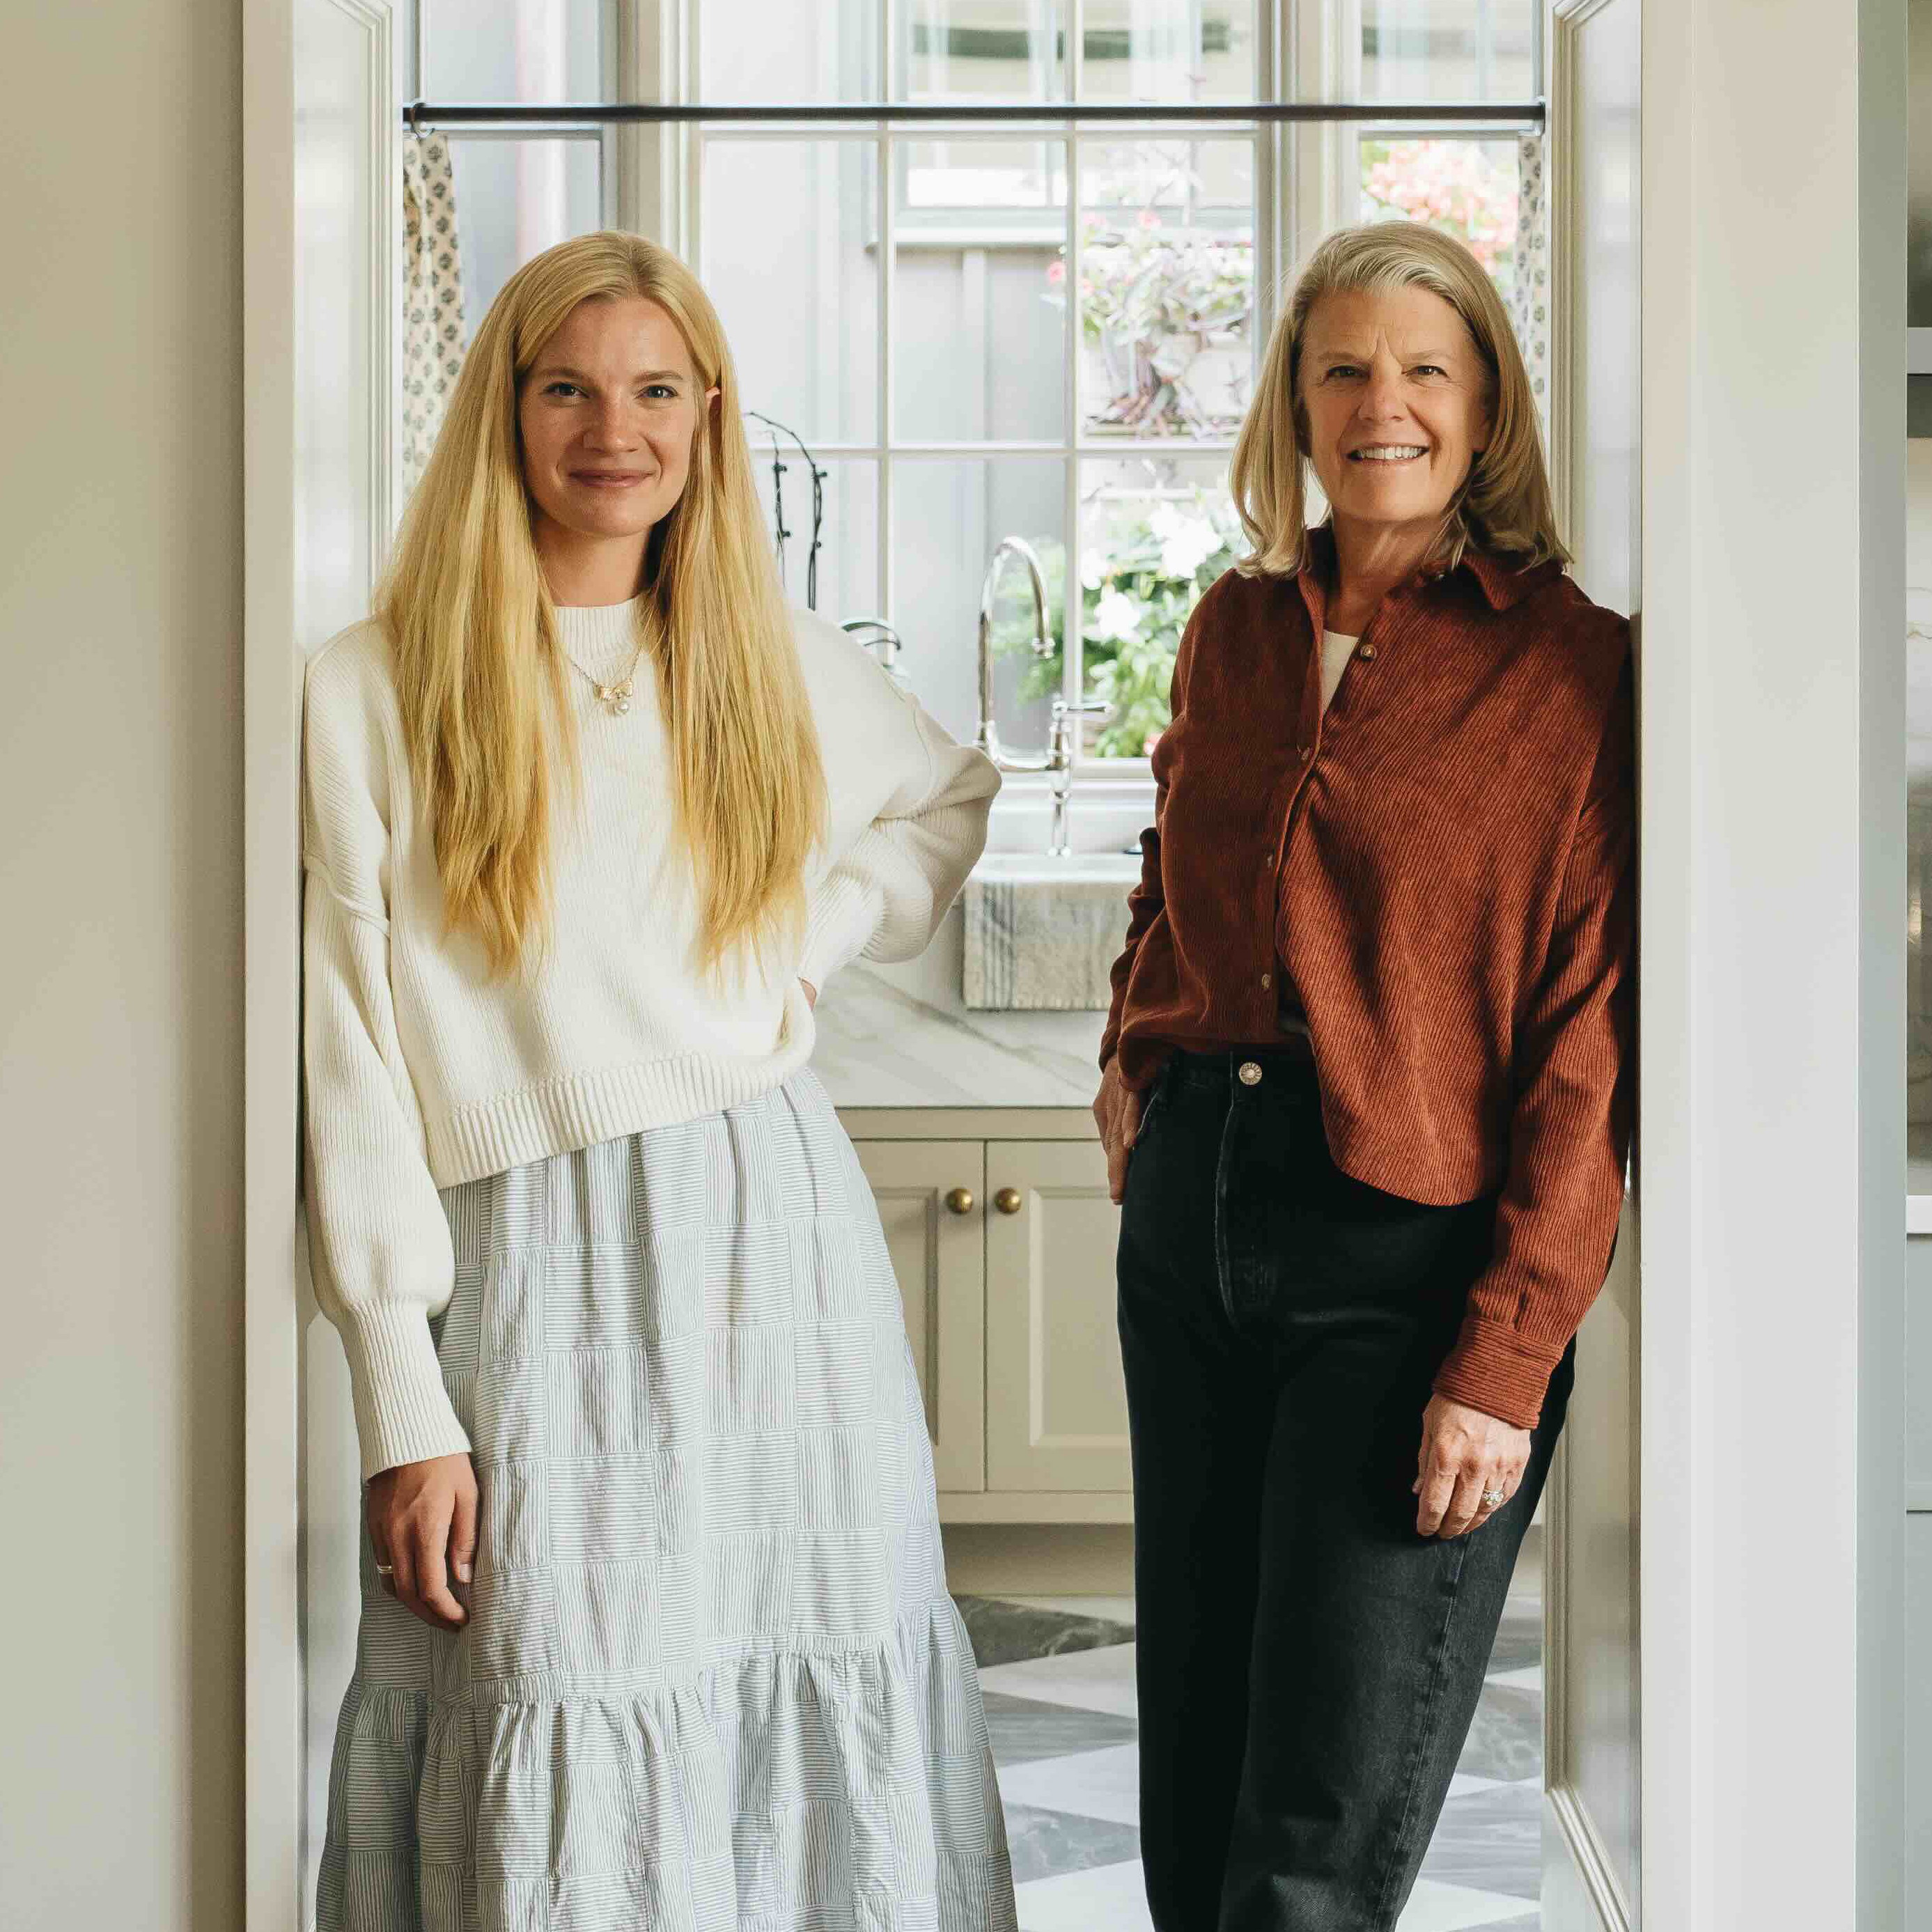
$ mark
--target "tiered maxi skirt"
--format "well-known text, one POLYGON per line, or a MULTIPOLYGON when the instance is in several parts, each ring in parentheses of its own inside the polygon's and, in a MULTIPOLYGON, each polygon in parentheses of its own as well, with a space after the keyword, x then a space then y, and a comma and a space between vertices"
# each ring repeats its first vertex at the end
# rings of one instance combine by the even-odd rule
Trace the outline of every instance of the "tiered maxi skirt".
POLYGON ((944 1582, 929 1440, 895 1278, 871 1190, 821 1083, 808 1068, 748 1102, 452 1187, 442 1193, 458 1262, 452 1300, 431 1324, 447 1388, 471 1436, 479 1490, 478 1546, 465 1627, 434 1630, 380 1588, 364 1527, 357 1660, 338 1723, 316 1900, 319 1932, 1012 1932, 1011 1870, 973 1653, 944 1582))

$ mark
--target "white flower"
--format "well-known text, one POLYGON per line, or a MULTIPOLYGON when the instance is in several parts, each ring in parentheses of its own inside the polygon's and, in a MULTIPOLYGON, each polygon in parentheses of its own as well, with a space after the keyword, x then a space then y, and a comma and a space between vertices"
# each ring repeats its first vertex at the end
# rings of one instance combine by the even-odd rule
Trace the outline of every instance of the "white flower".
POLYGON ((1090 622, 1090 634, 1098 640, 1122 642, 1137 634, 1142 614, 1142 608, 1130 597, 1118 589, 1109 589, 1102 594, 1090 622))
POLYGON ((1184 514, 1170 503, 1157 503, 1149 518, 1149 528, 1161 544, 1160 568, 1164 576, 1183 580, 1191 580, 1204 560, 1222 546, 1221 536, 1205 518, 1184 514))
POLYGON ((1105 554, 1098 549, 1089 548, 1082 551, 1080 560, 1081 581, 1087 590, 1099 590, 1108 573, 1108 561, 1105 554))

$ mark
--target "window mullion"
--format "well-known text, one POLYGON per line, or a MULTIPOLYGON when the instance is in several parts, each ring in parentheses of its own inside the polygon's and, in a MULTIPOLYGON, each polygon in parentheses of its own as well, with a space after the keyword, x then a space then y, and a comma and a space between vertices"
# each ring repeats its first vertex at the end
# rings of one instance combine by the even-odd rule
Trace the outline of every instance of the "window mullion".
MULTIPOLYGON (((1065 140, 1066 247, 1065 328, 1066 380, 1064 421, 1066 448, 1063 460, 1063 694, 1069 704, 1078 704, 1084 694, 1084 605, 1081 567, 1079 418, 1078 379, 1082 333, 1079 311, 1082 267, 1082 148, 1078 130, 1070 126, 1065 140)), ((1068 36, 1065 67, 1068 100, 1077 102, 1084 96, 1084 0, 1066 0, 1068 36)), ((1078 716, 1071 720, 1075 766, 1082 763, 1084 736, 1078 716)))

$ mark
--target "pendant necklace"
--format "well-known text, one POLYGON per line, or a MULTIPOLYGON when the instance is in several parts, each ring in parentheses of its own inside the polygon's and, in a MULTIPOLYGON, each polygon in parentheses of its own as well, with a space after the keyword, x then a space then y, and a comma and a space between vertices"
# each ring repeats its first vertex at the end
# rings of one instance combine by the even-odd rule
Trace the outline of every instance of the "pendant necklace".
POLYGON ((608 684, 599 681, 566 650, 566 659, 591 685, 598 701, 604 706, 608 714, 614 716, 628 713, 632 708, 635 669, 644 646, 640 642, 622 680, 608 684))

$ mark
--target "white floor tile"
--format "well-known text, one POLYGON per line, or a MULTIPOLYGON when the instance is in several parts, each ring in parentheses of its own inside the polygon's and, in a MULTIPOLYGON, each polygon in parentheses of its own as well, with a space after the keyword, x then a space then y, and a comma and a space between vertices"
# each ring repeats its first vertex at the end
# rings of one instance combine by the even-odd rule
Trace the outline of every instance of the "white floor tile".
POLYGON ((999 1771, 998 1780, 1002 1800, 1131 1826, 1138 1826, 1138 1745, 1129 1744, 1101 1750, 1022 1763, 999 1771))
POLYGON ((1151 1932, 1151 1922, 1146 1902, 1142 1866, 1136 1860, 1030 1882, 1016 1888, 1020 1932, 1151 1932))
POLYGON ((1135 1645, 1124 1644, 991 1666, 978 1672, 982 1689, 1081 1708, 1127 1716, 1136 1714, 1134 1671, 1135 1645))
POLYGON ((1544 1678, 1542 1667, 1538 1664, 1515 1670, 1496 1673, 1485 1678, 1486 1684, 1536 1690, 1542 1689, 1544 1678))
POLYGON ((1520 1897, 1420 1879, 1397 1923, 1396 1932, 1461 1932, 1462 1928, 1490 1926, 1535 1912, 1534 1904, 1520 1897))

